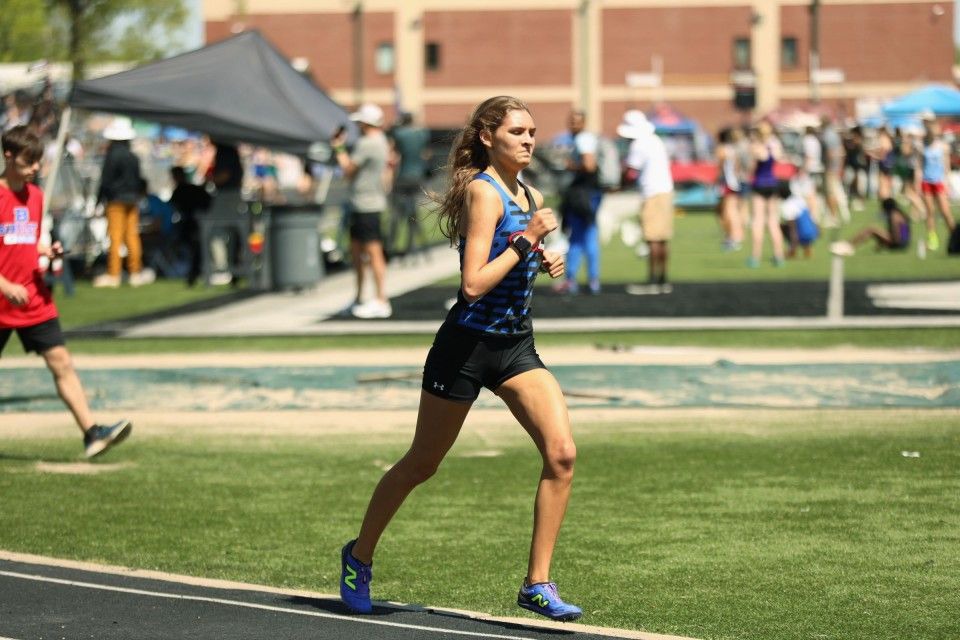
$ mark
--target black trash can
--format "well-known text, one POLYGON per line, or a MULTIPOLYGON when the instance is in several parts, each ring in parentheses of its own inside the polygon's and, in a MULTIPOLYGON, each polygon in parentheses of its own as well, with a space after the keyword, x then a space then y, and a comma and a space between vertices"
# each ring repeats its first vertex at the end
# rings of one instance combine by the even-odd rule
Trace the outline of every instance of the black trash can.
POLYGON ((324 274, 324 267, 321 253, 318 228, 322 211, 314 205, 300 206, 271 206, 268 240, 273 289, 305 289, 316 285, 324 274))

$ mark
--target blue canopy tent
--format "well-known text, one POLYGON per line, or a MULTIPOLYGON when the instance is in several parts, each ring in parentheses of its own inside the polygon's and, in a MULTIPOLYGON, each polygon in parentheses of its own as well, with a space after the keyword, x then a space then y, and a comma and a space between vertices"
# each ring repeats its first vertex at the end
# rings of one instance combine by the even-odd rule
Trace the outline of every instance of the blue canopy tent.
POLYGON ((900 115, 886 116, 878 114, 862 119, 861 124, 869 128, 876 129, 885 126, 895 129, 921 129, 922 125, 921 121, 918 117, 911 115, 900 115))
POLYGON ((938 116, 960 116, 960 92, 955 88, 945 85, 931 84, 899 97, 885 105, 882 110, 884 116, 888 119, 906 116, 914 116, 926 111, 931 111, 938 116))

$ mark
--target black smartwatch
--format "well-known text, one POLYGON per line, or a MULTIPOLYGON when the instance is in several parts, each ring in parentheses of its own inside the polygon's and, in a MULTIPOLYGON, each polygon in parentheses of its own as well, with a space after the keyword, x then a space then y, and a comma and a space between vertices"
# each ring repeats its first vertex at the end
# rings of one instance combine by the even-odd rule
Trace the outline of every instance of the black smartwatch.
POLYGON ((528 257, 532 249, 532 245, 530 241, 522 235, 518 234, 509 241, 509 246, 515 251, 516 251, 521 261, 525 261, 528 257))

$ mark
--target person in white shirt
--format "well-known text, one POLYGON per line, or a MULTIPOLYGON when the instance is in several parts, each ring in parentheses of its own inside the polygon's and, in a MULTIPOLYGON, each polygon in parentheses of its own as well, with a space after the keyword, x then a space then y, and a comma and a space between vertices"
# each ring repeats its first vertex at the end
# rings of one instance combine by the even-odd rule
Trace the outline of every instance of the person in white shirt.
POLYGON ((649 244, 649 283, 657 287, 659 292, 667 293, 671 290, 667 281, 668 245, 673 236, 673 196, 674 188, 667 151, 663 142, 655 133, 655 127, 640 110, 629 110, 623 115, 623 120, 617 129, 618 135, 632 140, 625 163, 630 170, 636 172, 638 185, 643 196, 641 212, 641 224, 645 241, 649 244))
POLYGON ((819 196, 820 187, 823 183, 824 175, 823 148, 816 132, 816 127, 808 126, 802 139, 803 159, 802 171, 809 179, 809 185, 808 192, 804 194, 811 214, 816 221, 821 219, 819 196))

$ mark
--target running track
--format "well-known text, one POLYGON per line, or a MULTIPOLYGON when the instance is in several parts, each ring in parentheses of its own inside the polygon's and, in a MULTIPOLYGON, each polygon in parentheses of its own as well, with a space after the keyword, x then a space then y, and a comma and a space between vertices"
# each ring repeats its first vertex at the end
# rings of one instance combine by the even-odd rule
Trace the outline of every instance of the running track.
POLYGON ((106 567, 0 552, 0 640, 78 639, 121 640, 228 638, 232 640, 274 640, 316 638, 331 640, 361 638, 365 640, 466 640, 480 638, 511 640, 540 640, 545 639, 596 640, 613 637, 667 640, 667 636, 524 619, 498 619, 462 612, 384 603, 376 606, 371 616, 350 615, 336 597, 163 574, 106 567))

